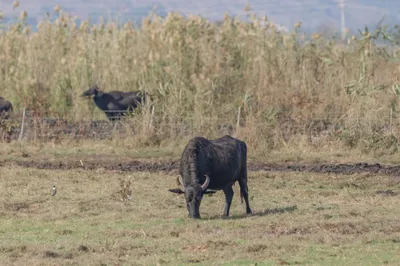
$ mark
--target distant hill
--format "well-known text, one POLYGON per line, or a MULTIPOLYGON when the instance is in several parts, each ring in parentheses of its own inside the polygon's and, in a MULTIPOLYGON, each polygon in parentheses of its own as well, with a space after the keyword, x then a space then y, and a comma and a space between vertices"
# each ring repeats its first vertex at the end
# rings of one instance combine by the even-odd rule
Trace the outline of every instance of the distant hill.
MULTIPOLYGON (((20 1, 20 6, 14 11, 9 0, 0 0, 0 9, 9 21, 23 10, 28 11, 29 23, 34 24, 47 12, 54 15, 53 9, 58 3, 64 11, 81 19, 91 18, 94 23, 101 16, 106 17, 120 15, 122 20, 130 20, 139 23, 157 3, 158 7, 156 13, 163 16, 172 11, 184 14, 198 14, 212 20, 221 20, 226 12, 232 15, 245 16, 244 8, 248 2, 252 11, 260 16, 266 15, 272 21, 289 28, 298 21, 302 21, 302 28, 308 31, 313 31, 321 27, 340 28, 340 10, 338 0, 211 0, 196 1, 176 0, 116 0, 112 1, 106 0, 30 0, 20 1)), ((346 26, 352 30, 362 29, 366 25, 373 28, 382 17, 386 15, 385 24, 400 24, 400 5, 394 0, 345 0, 345 18, 346 26)))

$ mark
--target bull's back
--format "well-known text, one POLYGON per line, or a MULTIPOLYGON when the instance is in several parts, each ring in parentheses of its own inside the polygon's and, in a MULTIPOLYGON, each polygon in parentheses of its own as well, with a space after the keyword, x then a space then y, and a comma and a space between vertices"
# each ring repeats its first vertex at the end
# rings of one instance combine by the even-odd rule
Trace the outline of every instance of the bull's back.
POLYGON ((243 153, 242 142, 236 139, 229 136, 225 136, 211 141, 211 157, 209 161, 211 165, 210 166, 209 171, 213 173, 210 175, 211 180, 209 188, 212 189, 219 189, 231 184, 235 182, 239 177, 242 170, 243 164, 243 153))
POLYGON ((236 182, 242 172, 246 162, 246 144, 243 142, 227 135, 217 139, 211 140, 201 137, 195 137, 190 140, 183 151, 180 164, 180 173, 184 179, 187 177, 192 167, 196 168, 198 182, 202 183, 205 180, 204 175, 209 175, 210 179, 209 189, 221 189, 236 182))

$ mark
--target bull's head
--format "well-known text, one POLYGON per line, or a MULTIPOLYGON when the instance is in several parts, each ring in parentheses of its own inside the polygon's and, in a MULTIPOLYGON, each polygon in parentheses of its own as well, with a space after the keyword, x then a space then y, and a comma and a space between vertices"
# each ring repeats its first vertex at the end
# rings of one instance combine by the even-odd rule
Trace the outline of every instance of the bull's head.
POLYGON ((201 185, 197 183, 193 184, 189 184, 185 188, 179 180, 179 175, 177 179, 178 184, 183 186, 183 189, 178 188, 174 189, 169 189, 169 191, 174 193, 181 194, 185 193, 185 197, 187 208, 189 213, 189 217, 194 218, 200 218, 200 212, 199 212, 201 200, 202 200, 203 194, 215 193, 215 191, 208 191, 207 188, 210 182, 210 178, 206 174, 206 179, 204 183, 201 185))
POLYGON ((100 91, 97 85, 93 85, 95 86, 91 86, 88 90, 84 91, 81 95, 81 97, 91 97, 96 96, 98 95, 100 91))

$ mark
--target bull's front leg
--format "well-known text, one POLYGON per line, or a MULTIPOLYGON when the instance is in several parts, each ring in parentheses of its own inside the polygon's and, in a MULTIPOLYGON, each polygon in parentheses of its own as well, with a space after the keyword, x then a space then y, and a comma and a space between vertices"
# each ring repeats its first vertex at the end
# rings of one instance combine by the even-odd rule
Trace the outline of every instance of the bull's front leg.
POLYGON ((223 191, 225 195, 226 202, 223 216, 228 217, 229 215, 230 208, 234 193, 232 186, 230 186, 223 189, 223 191))

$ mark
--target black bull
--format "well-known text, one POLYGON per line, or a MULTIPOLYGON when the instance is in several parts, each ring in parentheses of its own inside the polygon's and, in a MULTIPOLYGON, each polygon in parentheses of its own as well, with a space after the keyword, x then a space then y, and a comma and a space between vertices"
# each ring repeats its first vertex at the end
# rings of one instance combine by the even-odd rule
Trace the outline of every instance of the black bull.
POLYGON ((133 112, 138 106, 145 103, 148 99, 152 99, 151 95, 147 93, 139 91, 131 92, 114 91, 106 92, 101 91, 97 85, 94 85, 85 91, 81 94, 81 97, 92 97, 97 107, 104 111, 107 117, 111 121, 118 120, 122 117, 128 114, 133 112))
POLYGON ((5 118, 6 120, 13 111, 13 107, 11 103, 12 102, 10 102, 4 98, 0 96, 0 118, 5 118))
POLYGON ((202 137, 196 137, 190 140, 182 153, 179 172, 183 182, 183 191, 179 188, 168 190, 171 192, 180 194, 184 193, 188 211, 191 218, 200 218, 200 204, 204 194, 215 193, 215 190, 223 190, 226 202, 223 216, 228 217, 230 208, 234 193, 232 187, 237 180, 240 186, 240 195, 244 198, 246 205, 246 213, 251 215, 252 211, 249 204, 247 180, 247 144, 244 142, 227 135, 214 140, 209 140, 202 137))

